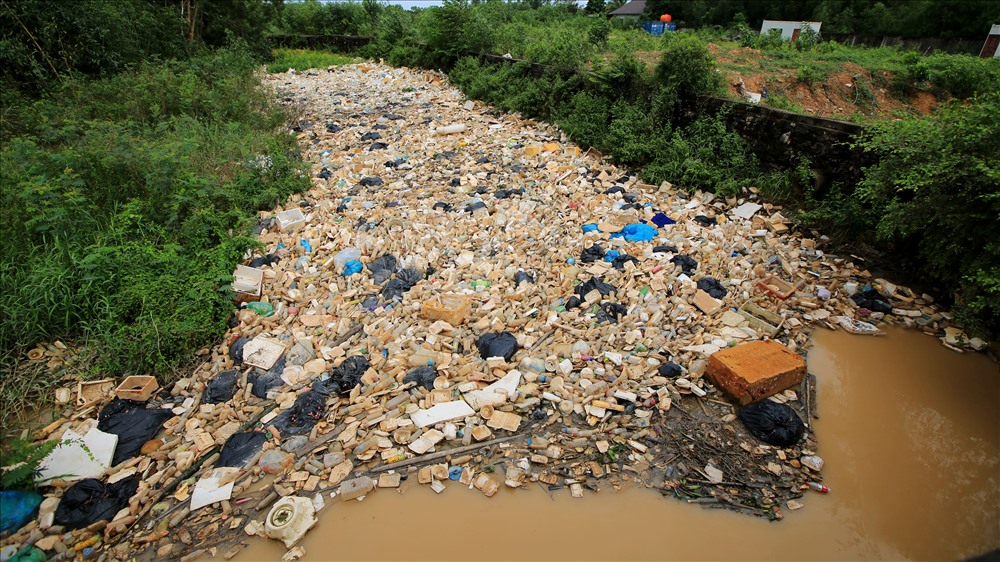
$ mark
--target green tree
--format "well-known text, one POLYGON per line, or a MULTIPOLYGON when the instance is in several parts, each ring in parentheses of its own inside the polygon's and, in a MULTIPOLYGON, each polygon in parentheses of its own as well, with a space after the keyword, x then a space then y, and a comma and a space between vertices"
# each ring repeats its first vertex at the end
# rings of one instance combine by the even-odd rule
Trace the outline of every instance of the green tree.
POLYGON ((597 15, 604 14, 607 7, 605 0, 588 0, 586 6, 584 10, 586 14, 591 15, 597 15))

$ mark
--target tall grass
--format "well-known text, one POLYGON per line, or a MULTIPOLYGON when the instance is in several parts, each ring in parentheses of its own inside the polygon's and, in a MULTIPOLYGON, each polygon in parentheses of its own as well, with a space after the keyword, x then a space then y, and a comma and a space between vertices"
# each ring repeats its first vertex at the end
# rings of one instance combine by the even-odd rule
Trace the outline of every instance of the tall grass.
POLYGON ((221 333, 234 308, 227 293, 233 267, 256 242, 250 231, 256 211, 270 208, 290 194, 308 187, 293 135, 281 131, 284 121, 255 76, 257 62, 236 46, 181 62, 148 62, 131 71, 101 80, 70 79, 50 96, 38 100, 16 99, 5 110, 0 166, 5 185, 0 196, 0 232, 6 243, 0 249, 0 355, 9 361, 37 342, 61 338, 88 342, 98 351, 93 358, 101 375, 152 373, 168 376, 221 333))

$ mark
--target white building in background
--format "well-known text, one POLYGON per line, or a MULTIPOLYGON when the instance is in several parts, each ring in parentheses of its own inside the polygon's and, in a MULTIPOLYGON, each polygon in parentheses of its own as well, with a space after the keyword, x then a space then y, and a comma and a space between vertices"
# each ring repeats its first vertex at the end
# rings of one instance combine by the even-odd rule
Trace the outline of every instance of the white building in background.
POLYGON ((768 20, 764 20, 760 32, 762 35, 766 34, 772 29, 780 29, 782 39, 794 41, 798 39, 801 29, 806 26, 812 28, 816 33, 820 33, 821 22, 786 21, 768 20))
POLYGON ((1000 24, 993 24, 987 39, 985 42, 980 54, 980 58, 1000 58, 1000 24))

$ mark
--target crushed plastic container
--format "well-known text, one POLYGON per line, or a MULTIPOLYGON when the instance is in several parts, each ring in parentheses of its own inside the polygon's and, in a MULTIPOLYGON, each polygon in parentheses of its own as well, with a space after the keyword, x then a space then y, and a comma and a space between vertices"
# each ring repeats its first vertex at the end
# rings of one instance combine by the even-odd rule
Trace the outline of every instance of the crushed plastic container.
POLYGON ((313 501, 307 498, 298 496, 287 496, 277 501, 266 517, 264 527, 264 534, 269 538, 282 541, 286 547, 290 548, 305 536, 306 532, 318 521, 313 501))

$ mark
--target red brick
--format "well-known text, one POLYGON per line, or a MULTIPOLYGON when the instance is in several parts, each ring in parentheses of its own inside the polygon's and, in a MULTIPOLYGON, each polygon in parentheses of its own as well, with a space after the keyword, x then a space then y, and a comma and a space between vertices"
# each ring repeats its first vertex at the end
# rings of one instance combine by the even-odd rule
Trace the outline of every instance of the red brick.
POLYGON ((757 401, 801 383, 806 371, 806 362, 801 356, 779 343, 772 340, 751 342, 716 352, 710 356, 705 374, 714 384, 743 405, 757 401))

